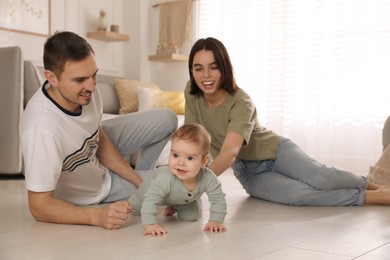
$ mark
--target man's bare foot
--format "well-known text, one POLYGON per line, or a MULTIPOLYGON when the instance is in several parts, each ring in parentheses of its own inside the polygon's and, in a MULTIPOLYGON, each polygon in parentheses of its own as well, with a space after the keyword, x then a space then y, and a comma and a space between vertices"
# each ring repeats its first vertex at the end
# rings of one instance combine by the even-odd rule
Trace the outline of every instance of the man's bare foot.
POLYGON ((164 211, 164 216, 172 216, 176 213, 176 209, 172 206, 167 206, 164 211))

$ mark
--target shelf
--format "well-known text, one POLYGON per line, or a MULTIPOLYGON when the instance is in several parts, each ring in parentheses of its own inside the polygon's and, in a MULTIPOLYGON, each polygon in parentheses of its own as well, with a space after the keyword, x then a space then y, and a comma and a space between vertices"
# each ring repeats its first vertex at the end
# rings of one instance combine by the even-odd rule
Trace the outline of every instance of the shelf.
POLYGON ((188 56, 184 54, 181 54, 174 53, 170 54, 167 54, 151 55, 148 57, 149 61, 154 61, 167 62, 184 61, 188 61, 188 56))
POLYGON ((115 32, 105 31, 99 31, 97 32, 88 32, 87 35, 88 38, 99 40, 108 42, 127 41, 129 40, 129 36, 128 35, 120 34, 115 32))

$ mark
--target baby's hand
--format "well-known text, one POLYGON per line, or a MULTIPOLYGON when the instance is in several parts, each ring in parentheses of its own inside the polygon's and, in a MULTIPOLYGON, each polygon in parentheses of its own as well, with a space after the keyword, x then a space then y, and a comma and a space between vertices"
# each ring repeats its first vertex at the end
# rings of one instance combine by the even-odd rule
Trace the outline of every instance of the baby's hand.
POLYGON ((227 231, 226 227, 222 224, 217 222, 211 221, 209 221, 206 225, 204 229, 204 231, 217 232, 223 232, 227 231))
POLYGON ((152 224, 150 225, 144 225, 144 235, 159 236, 164 235, 168 232, 158 224, 152 224))

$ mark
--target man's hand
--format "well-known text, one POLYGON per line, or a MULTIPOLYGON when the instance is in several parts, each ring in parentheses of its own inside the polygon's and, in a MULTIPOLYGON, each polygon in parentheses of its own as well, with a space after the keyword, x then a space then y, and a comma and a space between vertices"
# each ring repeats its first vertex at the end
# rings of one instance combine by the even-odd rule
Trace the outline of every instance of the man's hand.
POLYGON ((144 235, 159 236, 167 234, 167 231, 159 225, 157 224, 153 224, 149 225, 144 225, 144 235))
POLYGON ((98 224, 97 225, 102 227, 106 229, 119 229, 123 227, 127 220, 130 213, 132 209, 130 204, 126 201, 120 201, 113 203, 109 204, 103 208, 102 209, 98 224))
POLYGON ((78 224, 99 226, 108 229, 117 229, 123 227, 132 208, 128 201, 121 201, 105 205, 101 207, 92 206, 92 207, 77 206, 62 200, 56 199, 53 196, 54 191, 46 192, 36 192, 28 191, 29 208, 32 214, 38 221, 45 222, 65 224, 78 224))

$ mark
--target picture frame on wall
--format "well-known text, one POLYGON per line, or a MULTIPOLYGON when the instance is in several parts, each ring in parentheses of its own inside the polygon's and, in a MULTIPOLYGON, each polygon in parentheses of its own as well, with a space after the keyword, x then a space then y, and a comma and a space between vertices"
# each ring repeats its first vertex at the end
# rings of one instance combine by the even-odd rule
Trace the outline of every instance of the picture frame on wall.
POLYGON ((0 0, 0 29, 15 32, 29 34, 33 35, 46 37, 50 35, 50 0, 0 0))

